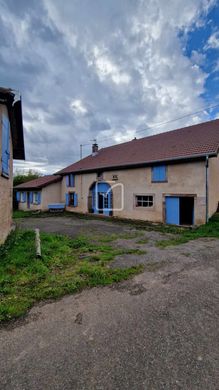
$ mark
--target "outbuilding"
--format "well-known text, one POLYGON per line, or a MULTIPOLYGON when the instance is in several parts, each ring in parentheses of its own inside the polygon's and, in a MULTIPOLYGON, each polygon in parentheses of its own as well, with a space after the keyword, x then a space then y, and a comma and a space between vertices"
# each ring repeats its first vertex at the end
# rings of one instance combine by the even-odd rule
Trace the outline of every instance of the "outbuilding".
POLYGON ((58 175, 46 175, 19 185, 14 188, 16 191, 16 198, 18 202, 18 206, 19 210, 28 211, 34 211, 39 210, 44 211, 48 210, 48 205, 52 203, 56 203, 60 202, 61 196, 61 183, 62 177, 58 175))

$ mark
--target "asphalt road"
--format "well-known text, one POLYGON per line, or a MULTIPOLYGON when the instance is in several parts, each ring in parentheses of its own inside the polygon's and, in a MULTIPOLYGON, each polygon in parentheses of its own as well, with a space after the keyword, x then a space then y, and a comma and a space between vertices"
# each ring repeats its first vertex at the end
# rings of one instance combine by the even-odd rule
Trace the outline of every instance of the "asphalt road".
POLYGON ((86 290, 79 294, 68 296, 58 301, 35 306, 26 318, 0 329, 0 389, 9 390, 63 389, 68 390, 84 389, 89 390, 124 390, 128 389, 147 390, 169 389, 208 390, 219 388, 219 297, 218 274, 219 240, 204 239, 179 246, 183 258, 172 256, 171 260, 153 272, 145 272, 128 281, 117 284, 111 287, 97 288, 86 290))

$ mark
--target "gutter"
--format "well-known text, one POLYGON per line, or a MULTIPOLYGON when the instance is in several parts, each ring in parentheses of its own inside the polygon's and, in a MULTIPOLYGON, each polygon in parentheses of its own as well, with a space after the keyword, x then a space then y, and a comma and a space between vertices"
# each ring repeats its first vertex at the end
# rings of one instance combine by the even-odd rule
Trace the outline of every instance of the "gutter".
POLYGON ((205 219, 207 224, 209 220, 209 214, 208 210, 209 206, 209 189, 208 176, 209 160, 209 156, 207 155, 206 154, 205 171, 205 192, 206 190, 205 199, 206 197, 205 201, 206 205, 205 203, 206 209, 206 217, 205 219))

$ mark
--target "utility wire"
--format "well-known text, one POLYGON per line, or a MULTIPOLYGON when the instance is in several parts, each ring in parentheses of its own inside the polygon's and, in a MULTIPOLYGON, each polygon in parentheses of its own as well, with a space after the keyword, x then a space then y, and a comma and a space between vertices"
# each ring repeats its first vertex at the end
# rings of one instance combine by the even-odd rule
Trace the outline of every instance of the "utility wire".
MULTIPOLYGON (((205 107, 195 112, 183 115, 183 116, 172 119, 167 121, 155 123, 154 125, 145 127, 145 128, 140 130, 136 130, 135 133, 139 133, 162 126, 185 118, 187 117, 194 116, 206 110, 212 109, 218 107, 219 107, 219 103, 215 104, 217 105, 213 105, 205 107)), ((102 139, 98 139, 98 142, 102 142, 113 139, 112 138, 112 136, 110 137, 104 138, 102 139)), ((88 144, 84 144, 81 146, 89 146, 92 144, 90 143, 86 143, 88 144)))
MULTIPOLYGON (((194 116, 198 114, 203 112, 203 111, 218 107, 219 107, 219 102, 218 104, 210 106, 203 108, 200 110, 192 113, 186 114, 180 117, 178 117, 174 119, 163 122, 155 123, 154 125, 146 127, 146 128, 140 130, 136 130, 136 133, 140 133, 147 130, 153 129, 172 122, 183 119, 190 116, 194 116)), ((98 142, 102 142, 106 140, 112 139, 112 137, 106 137, 108 138, 100 139, 99 138, 98 142)))

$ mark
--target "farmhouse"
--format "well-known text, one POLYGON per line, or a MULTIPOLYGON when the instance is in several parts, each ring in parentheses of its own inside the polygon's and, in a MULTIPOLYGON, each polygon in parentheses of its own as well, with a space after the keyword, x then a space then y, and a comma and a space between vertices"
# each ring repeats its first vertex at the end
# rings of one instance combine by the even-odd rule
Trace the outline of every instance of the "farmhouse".
POLYGON ((13 173, 13 159, 25 159, 22 117, 21 99, 16 92, 10 89, 0 88, 0 119, 1 117, 0 126, 0 173, 1 171, 0 180, 0 245, 4 242, 12 227, 12 213, 13 173))
POLYGON ((60 202, 61 196, 61 183, 62 177, 58 175, 47 175, 27 182, 19 185, 15 187, 16 193, 16 198, 18 202, 18 206, 19 210, 27 211, 30 210, 34 211, 39 210, 44 211, 48 210, 48 205, 51 203, 55 203, 60 202))
POLYGON ((61 191, 61 202, 66 202, 67 210, 76 212, 101 214, 118 217, 136 219, 180 225, 197 225, 205 223, 208 219, 218 208, 219 196, 219 120, 211 121, 159 134, 104 148, 98 150, 98 145, 94 143, 92 154, 56 173, 62 176, 61 191))

